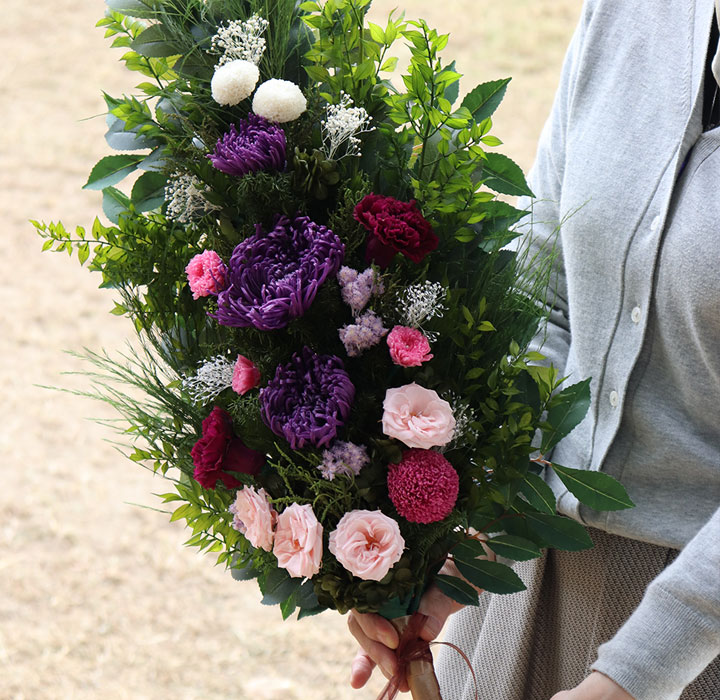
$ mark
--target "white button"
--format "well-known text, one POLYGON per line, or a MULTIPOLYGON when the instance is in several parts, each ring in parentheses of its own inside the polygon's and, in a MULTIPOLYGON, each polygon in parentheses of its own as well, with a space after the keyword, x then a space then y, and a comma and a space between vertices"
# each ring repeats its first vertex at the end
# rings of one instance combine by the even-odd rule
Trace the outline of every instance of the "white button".
POLYGON ((614 390, 610 392, 609 396, 609 400, 610 404, 613 408, 618 406, 619 402, 619 396, 618 392, 614 390))
POLYGON ((632 310, 631 313, 631 317, 632 321, 636 324, 640 322, 642 314, 640 307, 635 306, 632 310))
POLYGON ((652 221, 650 226, 651 230, 651 231, 655 232, 658 228, 660 224, 660 216, 656 216, 652 221))

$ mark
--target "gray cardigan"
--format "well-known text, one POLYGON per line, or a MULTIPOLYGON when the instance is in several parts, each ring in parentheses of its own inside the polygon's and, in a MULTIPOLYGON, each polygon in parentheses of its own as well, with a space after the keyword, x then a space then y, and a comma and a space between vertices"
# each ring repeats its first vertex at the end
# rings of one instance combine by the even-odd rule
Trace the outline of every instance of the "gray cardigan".
POLYGON ((680 555, 649 587, 642 603, 613 640, 602 646, 594 668, 613 678, 638 700, 676 700, 684 688, 720 651, 720 258, 720 128, 702 134, 702 89, 714 0, 587 0, 567 58, 551 116, 545 127, 530 179, 536 198, 532 203, 532 234, 537 245, 548 241, 561 220, 553 309, 543 351, 571 382, 592 376, 593 401, 587 418, 556 448, 552 460, 562 465, 603 471, 621 479, 638 507, 602 514, 581 506, 559 481, 551 479, 561 512, 605 531, 669 547, 684 548, 680 555))

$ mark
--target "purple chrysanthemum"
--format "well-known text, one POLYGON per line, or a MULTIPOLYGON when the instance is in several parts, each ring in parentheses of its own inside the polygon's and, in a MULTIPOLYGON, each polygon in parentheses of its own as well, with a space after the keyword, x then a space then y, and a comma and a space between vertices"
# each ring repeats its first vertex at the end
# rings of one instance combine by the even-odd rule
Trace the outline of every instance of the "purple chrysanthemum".
POLYGON ((227 288, 218 295, 218 310, 214 317, 222 325, 237 327, 254 327, 263 331, 283 328, 292 320, 303 315, 312 304, 321 285, 336 274, 343 260, 345 249, 339 238, 329 228, 317 224, 304 216, 298 216, 292 220, 282 215, 277 219, 273 230, 266 234, 258 224, 255 233, 237 246, 232 254, 228 267, 227 288))
POLYGON ((257 115, 250 113, 248 118, 240 121, 237 127, 233 125, 217 142, 214 152, 208 156, 215 168, 225 173, 241 177, 249 173, 264 170, 283 170, 286 163, 286 138, 283 130, 278 126, 257 115))
POLYGON ((307 446, 319 447, 328 445, 335 439, 338 430, 348 418, 355 395, 355 389, 340 359, 331 355, 319 355, 306 347, 301 352, 295 353, 288 364, 278 366, 274 377, 260 393, 261 416, 272 432, 288 441, 292 449, 301 449, 307 446))

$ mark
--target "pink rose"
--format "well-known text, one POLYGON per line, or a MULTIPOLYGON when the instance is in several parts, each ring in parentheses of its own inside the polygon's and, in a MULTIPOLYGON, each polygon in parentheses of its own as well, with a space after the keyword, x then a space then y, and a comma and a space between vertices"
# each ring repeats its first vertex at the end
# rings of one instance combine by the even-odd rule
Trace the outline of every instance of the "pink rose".
POLYGON ((452 438, 455 427, 455 420, 449 403, 439 397, 436 392, 413 383, 399 388, 388 389, 383 405, 384 411, 382 421, 383 432, 388 436, 399 440, 409 447, 426 449, 447 444, 452 438))
POLYGON ((253 547, 261 548, 268 552, 272 550, 275 526, 277 521, 277 514, 268 501, 268 495, 262 487, 259 492, 250 486, 246 486, 241 490, 237 492, 236 499, 229 509, 234 516, 232 527, 244 535, 253 547))
POLYGON ((189 286, 195 299, 217 294, 224 289, 226 284, 227 268, 217 253, 211 250, 207 250, 192 258, 185 269, 188 279, 189 286))
POLYGON ((401 557, 405 544, 397 522, 379 511, 355 510, 345 514, 329 537, 329 550, 344 567, 355 576, 364 580, 381 581, 401 557))
POLYGON ((260 371, 252 361, 242 355, 239 354, 234 368, 232 382, 232 389, 237 393, 242 395, 259 385, 261 377, 260 371))
POLYGON ((294 502, 278 516, 273 552, 277 558, 279 566, 286 569, 291 577, 311 577, 319 571, 322 555, 322 542, 323 530, 322 526, 318 521, 310 505, 300 505, 294 502))
POLYGON ((387 337, 387 343, 389 347, 391 358, 395 364, 405 367, 416 367, 433 358, 427 337, 420 330, 402 326, 395 326, 387 337))

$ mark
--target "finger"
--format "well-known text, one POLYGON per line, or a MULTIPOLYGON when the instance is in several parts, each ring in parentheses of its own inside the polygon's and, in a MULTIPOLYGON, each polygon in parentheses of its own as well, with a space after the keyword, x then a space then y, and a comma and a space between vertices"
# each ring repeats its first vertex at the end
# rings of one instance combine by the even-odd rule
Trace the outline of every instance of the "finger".
POLYGON ((349 621, 353 617, 367 638, 381 643, 391 649, 396 649, 399 643, 399 635, 393 625, 386 619, 376 614, 365 614, 352 610, 349 614, 349 621))
POLYGON ((366 684, 372 674, 376 664, 370 657, 361 650, 359 650, 353 660, 351 667, 350 684, 353 689, 360 689, 366 684))
POLYGON ((358 642, 364 653, 372 662, 378 666, 386 678, 390 678, 395 672, 397 668, 397 660, 394 652, 384 644, 369 637, 367 635, 359 623, 357 614, 348 616, 348 626, 351 632, 358 642))
POLYGON ((428 618, 420 632, 420 637, 426 641, 431 641, 437 637, 441 632, 448 617, 453 613, 461 609, 463 606, 445 595, 440 590, 437 586, 431 586, 424 595, 419 605, 418 612, 427 616, 428 618))

